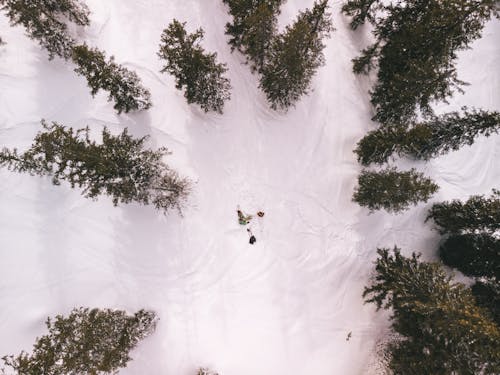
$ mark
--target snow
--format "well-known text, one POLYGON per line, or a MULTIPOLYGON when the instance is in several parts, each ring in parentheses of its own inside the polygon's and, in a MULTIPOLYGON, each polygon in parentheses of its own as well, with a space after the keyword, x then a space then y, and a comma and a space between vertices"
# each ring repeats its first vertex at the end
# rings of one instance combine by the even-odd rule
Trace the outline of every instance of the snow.
MULTIPOLYGON (((174 212, 166 216, 150 207, 132 205, 113 207, 110 199, 87 200, 67 185, 52 186, 50 180, 0 170, 0 355, 30 351, 35 338, 45 332, 45 317, 68 312, 76 306, 121 308, 131 312, 141 308, 154 309, 161 319, 156 332, 131 353, 134 359, 121 374, 192 375, 199 366, 209 367, 223 375, 332 374, 372 374, 374 345, 388 327, 387 316, 362 303, 361 292, 369 279, 376 246, 401 246, 405 252, 422 251, 425 259, 433 259, 439 236, 424 219, 432 201, 395 216, 382 212, 371 214, 350 201, 360 168, 352 151, 356 142, 373 126, 368 94, 370 78, 353 76, 350 60, 371 40, 367 27, 352 33, 347 19, 339 14, 341 2, 332 2, 335 31, 326 46, 326 64, 314 78, 312 93, 287 113, 271 111, 241 55, 230 53, 223 26, 230 19, 221 1, 153 0, 86 0, 92 12, 90 28, 78 31, 79 39, 116 57, 116 61, 136 71, 151 91, 154 105, 148 112, 117 115, 103 92, 92 98, 84 80, 73 72, 73 65, 58 59, 48 62, 46 53, 24 35, 22 27, 10 27, 4 15, 0 16, 0 35, 8 44, 0 47, 0 145, 25 149, 39 129, 41 118, 75 127, 89 126, 96 136, 106 124, 115 134, 126 127, 136 136, 150 135, 150 147, 166 146, 174 153, 165 161, 195 182, 190 201, 181 218, 174 212), (159 73, 162 64, 156 54, 161 32, 173 18, 186 22, 190 32, 201 26, 207 32, 202 45, 228 64, 233 91, 224 115, 208 114, 186 103, 171 76, 159 73), (263 209, 265 216, 250 223, 258 242, 251 247, 245 229, 237 223, 236 205, 249 214, 263 209)), ((442 186, 433 201, 487 193, 500 182, 500 140, 495 135, 426 164, 402 160, 395 162, 402 168, 416 167, 442 186)), ((460 53, 459 76, 470 83, 464 95, 456 95, 448 105, 438 105, 440 113, 467 105, 500 111, 500 21, 491 21, 471 50, 460 53)), ((288 0, 280 17, 281 27, 294 19, 298 10, 311 6, 313 0, 288 0)))

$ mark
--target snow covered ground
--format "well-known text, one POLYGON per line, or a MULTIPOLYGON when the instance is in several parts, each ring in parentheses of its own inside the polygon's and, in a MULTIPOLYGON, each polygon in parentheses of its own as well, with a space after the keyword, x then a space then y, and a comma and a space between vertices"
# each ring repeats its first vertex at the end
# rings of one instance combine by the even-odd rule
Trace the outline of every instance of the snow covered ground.
MULTIPOLYGON (((0 355, 30 350, 36 336, 45 333, 45 317, 68 312, 74 306, 107 307, 134 310, 145 308, 156 310, 161 319, 156 332, 133 352, 134 360, 122 374, 192 375, 198 366, 208 366, 224 375, 319 375, 372 373, 373 348, 388 324, 385 315, 362 303, 361 292, 369 279, 376 246, 401 246, 405 251, 420 250, 431 260, 439 236, 423 221, 430 202, 396 216, 382 212, 370 215, 350 200, 360 168, 352 151, 356 142, 375 125, 370 122, 369 79, 352 75, 350 61, 370 40, 368 27, 352 33, 347 19, 339 14, 341 2, 331 2, 335 29, 325 51, 327 63, 314 78, 314 91, 285 115, 270 110, 254 76, 237 53, 231 54, 223 28, 229 17, 220 0, 86 0, 92 12, 90 27, 79 32, 79 39, 115 55, 116 61, 136 71, 151 91, 155 107, 146 112, 117 116, 103 93, 92 99, 85 81, 74 74, 72 64, 56 59, 51 62, 37 44, 25 37, 22 27, 10 28, 5 15, 0 15, 0 34, 8 44, 0 47, 0 145, 22 149, 29 146, 42 118, 75 127, 89 126, 97 132, 105 125, 116 133, 127 126, 135 136, 151 134, 150 147, 167 146, 173 153, 166 162, 195 181, 193 194, 182 218, 175 213, 165 216, 151 208, 134 205, 113 207, 109 198, 89 201, 67 186, 52 186, 50 180, 0 170, 0 355), (187 22, 190 32, 201 26, 207 31, 203 45, 228 64, 233 91, 224 115, 206 114, 186 102, 171 76, 160 74, 161 62, 156 55, 162 30, 174 18, 187 22), (238 204, 246 212, 266 211, 265 217, 251 223, 258 242, 251 246, 244 228, 238 225, 235 211, 238 204)), ((426 164, 398 160, 399 167, 416 167, 437 181, 441 188, 433 201, 484 193, 500 185, 500 138, 494 136, 426 164)), ((465 105, 500 111, 500 21, 488 23, 482 39, 473 44, 473 49, 460 54, 460 77, 471 83, 465 95, 457 95, 449 105, 439 105, 440 112, 457 109, 465 105)), ((288 0, 280 17, 281 27, 294 19, 298 10, 312 5, 313 0, 288 0)))

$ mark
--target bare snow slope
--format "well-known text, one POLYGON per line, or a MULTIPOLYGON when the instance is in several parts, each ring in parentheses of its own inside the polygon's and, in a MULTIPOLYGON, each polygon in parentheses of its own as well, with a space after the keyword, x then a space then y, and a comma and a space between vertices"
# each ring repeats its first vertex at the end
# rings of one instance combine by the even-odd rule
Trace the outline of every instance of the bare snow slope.
MULTIPOLYGON (((395 217, 381 212, 371 215, 350 201, 359 169, 352 151, 357 140, 373 127, 367 92, 370 80, 352 75, 350 61, 369 40, 368 29, 351 32, 337 2, 332 5, 336 30, 326 46, 326 66, 320 69, 314 81, 314 91, 285 115, 270 110, 241 56, 229 51, 223 25, 230 19, 219 0, 86 0, 92 11, 92 25, 80 33, 80 38, 116 56, 116 60, 137 71, 153 95, 154 107, 147 112, 117 116, 103 93, 92 99, 85 81, 74 74, 72 65, 56 59, 50 63, 36 43, 26 38, 22 27, 10 28, 4 15, 0 16, 0 34, 8 44, 0 48, 0 145, 25 149, 40 127, 40 118, 77 127, 88 125, 97 133, 105 124, 117 133, 127 126, 134 135, 151 134, 151 147, 167 146, 173 153, 167 162, 196 181, 190 203, 182 218, 173 213, 165 217, 152 208, 133 205, 114 207, 107 198, 89 202, 67 186, 53 187, 48 179, 0 171, 0 355, 30 350, 36 336, 43 334, 45 317, 68 312, 73 306, 108 307, 134 310, 145 308, 156 310, 161 318, 157 331, 133 352, 134 360, 122 374, 192 375, 198 366, 209 366, 225 375, 320 375, 369 373, 370 353, 387 324, 385 317, 362 303, 361 293, 371 271, 376 246, 400 245, 406 250, 422 250, 431 259, 439 236, 423 220, 430 202, 395 217), (203 45, 228 64, 233 96, 223 115, 205 114, 193 106, 188 106, 169 75, 160 75, 161 61, 156 57, 161 31, 174 18, 187 22, 190 32, 201 26, 207 31, 203 45), (245 229, 237 224, 235 210, 238 203, 245 212, 266 211, 265 217, 251 223, 258 242, 250 247, 245 229)), ((486 193, 500 181, 500 139, 493 137, 427 164, 399 161, 401 167, 415 166, 437 180, 442 187, 435 200, 466 197, 473 193, 486 193)), ((460 76, 471 83, 465 95, 454 98, 451 105, 439 107, 442 112, 465 104, 500 110, 500 28, 497 20, 489 24, 482 39, 460 57, 460 76)), ((283 25, 294 18, 298 10, 312 5, 313 0, 288 0, 279 19, 283 25)))

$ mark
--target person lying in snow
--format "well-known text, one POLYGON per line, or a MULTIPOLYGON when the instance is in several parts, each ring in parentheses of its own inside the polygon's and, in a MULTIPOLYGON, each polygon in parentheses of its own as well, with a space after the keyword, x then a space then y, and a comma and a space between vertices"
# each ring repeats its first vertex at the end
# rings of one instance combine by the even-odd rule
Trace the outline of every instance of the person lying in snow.
POLYGON ((242 225, 247 225, 250 221, 252 219, 252 215, 244 215, 240 209, 237 210, 239 224, 242 225))
POLYGON ((251 231, 250 228, 247 228, 247 231, 250 236, 249 242, 250 244, 254 244, 256 242, 256 238, 251 231))

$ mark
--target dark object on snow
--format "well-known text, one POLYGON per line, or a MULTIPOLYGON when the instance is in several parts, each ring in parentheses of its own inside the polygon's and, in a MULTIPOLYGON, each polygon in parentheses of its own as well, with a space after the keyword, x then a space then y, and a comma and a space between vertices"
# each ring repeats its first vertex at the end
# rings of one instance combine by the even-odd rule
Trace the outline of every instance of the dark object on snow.
POLYGON ((247 231, 250 236, 249 242, 250 244, 254 244, 256 242, 256 238, 251 231, 250 228, 247 228, 247 231))
POLYGON ((262 217, 264 216, 264 212, 262 211, 258 211, 257 214, 257 216, 262 217))

